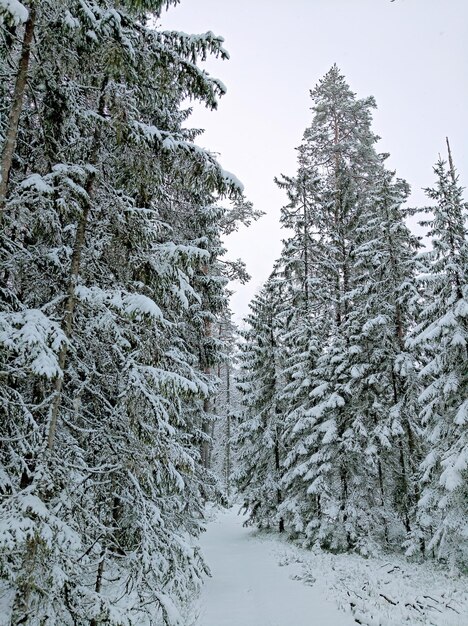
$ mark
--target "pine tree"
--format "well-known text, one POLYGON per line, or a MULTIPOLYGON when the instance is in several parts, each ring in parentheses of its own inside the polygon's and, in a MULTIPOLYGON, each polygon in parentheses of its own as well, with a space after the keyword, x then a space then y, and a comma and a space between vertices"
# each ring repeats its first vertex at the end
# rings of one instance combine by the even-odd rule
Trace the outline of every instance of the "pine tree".
POLYGON ((363 462, 367 467, 367 533, 386 543, 397 540, 399 545, 411 528, 417 494, 416 473, 419 451, 419 434, 416 404, 418 386, 415 376, 412 355, 405 350, 404 340, 409 328, 414 323, 418 294, 415 283, 417 239, 413 237, 405 223, 406 212, 403 205, 409 192, 407 184, 401 180, 393 180, 393 174, 382 169, 381 175, 373 183, 374 191, 359 227, 357 243, 353 258, 354 289, 352 295, 352 307, 349 314, 349 364, 351 377, 349 387, 352 397, 349 409, 351 427, 365 438, 362 442, 363 462))
MULTIPOLYGON (((277 314, 282 326, 277 340, 282 351, 282 372, 279 398, 284 416, 282 438, 283 451, 282 501, 276 513, 290 531, 308 543, 335 550, 355 549, 367 554, 379 544, 401 545, 412 531, 418 492, 416 476, 420 443, 416 404, 418 389, 413 355, 405 347, 405 337, 417 314, 418 291, 415 285, 417 239, 411 235, 405 223, 407 211, 403 206, 409 192, 407 184, 385 169, 385 157, 374 150, 377 139, 371 129, 372 98, 357 100, 335 65, 312 92, 314 117, 298 150, 298 170, 295 177, 283 177, 277 182, 287 193, 289 203, 282 210, 282 222, 292 233, 286 241, 274 275, 281 289, 283 305, 277 314)), ((255 437, 261 441, 258 425, 255 437)))
POLYGON ((276 183, 287 192, 289 203, 282 209, 281 222, 293 234, 285 241, 278 267, 282 270, 277 274, 282 278, 283 304, 283 332, 281 337, 284 353, 284 385, 280 395, 285 407, 284 445, 287 452, 284 459, 285 472, 282 481, 282 488, 286 495, 279 508, 290 533, 307 533, 306 527, 313 517, 313 525, 319 515, 320 497, 307 494, 304 489, 304 475, 307 465, 304 461, 311 453, 311 444, 304 435, 310 425, 308 412, 311 407, 311 393, 315 384, 312 374, 322 350, 322 343, 327 337, 327 322, 322 317, 324 303, 329 299, 329 289, 321 274, 322 262, 326 255, 324 241, 316 218, 320 210, 321 192, 321 180, 315 169, 307 170, 303 152, 300 148, 298 173, 296 177, 284 177, 276 183))
POLYGON ((371 109, 376 106, 372 98, 357 101, 335 65, 312 92, 314 118, 304 137, 300 150, 300 167, 320 177, 319 193, 314 202, 313 225, 317 232, 315 271, 320 288, 317 294, 318 317, 328 321, 328 333, 321 338, 322 350, 315 360, 315 367, 310 374, 312 381, 305 423, 293 427, 301 436, 307 452, 301 451, 303 460, 298 471, 304 482, 304 490, 310 497, 311 506, 302 524, 310 541, 317 541, 334 549, 343 549, 355 544, 360 532, 356 519, 357 503, 363 495, 362 488, 363 477, 359 470, 362 449, 365 445, 361 432, 354 427, 350 411, 352 396, 349 385, 351 380, 350 321, 354 283, 353 264, 362 217, 369 200, 372 181, 382 164, 374 148, 376 138, 370 130, 371 109))

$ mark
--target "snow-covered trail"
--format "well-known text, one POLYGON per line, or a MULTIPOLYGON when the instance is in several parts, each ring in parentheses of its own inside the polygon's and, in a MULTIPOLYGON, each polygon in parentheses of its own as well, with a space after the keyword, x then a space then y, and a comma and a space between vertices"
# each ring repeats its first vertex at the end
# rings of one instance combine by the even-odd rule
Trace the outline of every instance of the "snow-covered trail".
POLYGON ((242 528, 243 518, 237 515, 237 507, 218 515, 217 519, 211 522, 201 542, 202 548, 212 573, 212 578, 208 579, 202 592, 197 626, 355 626, 354 620, 325 599, 318 585, 311 587, 291 578, 291 568, 278 565, 278 542, 258 536, 252 529, 242 528))

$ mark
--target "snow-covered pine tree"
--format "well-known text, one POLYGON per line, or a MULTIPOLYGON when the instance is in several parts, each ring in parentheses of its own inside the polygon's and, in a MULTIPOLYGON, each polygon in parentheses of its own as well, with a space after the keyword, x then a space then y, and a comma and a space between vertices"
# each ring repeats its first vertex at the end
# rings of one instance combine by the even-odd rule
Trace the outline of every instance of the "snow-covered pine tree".
POLYGON ((422 255, 425 272, 419 277, 424 289, 424 303, 419 323, 409 337, 409 346, 418 350, 423 365, 420 374, 424 387, 419 399, 422 423, 425 429, 428 449, 422 464, 422 490, 419 505, 419 525, 427 554, 435 553, 438 558, 447 560, 451 568, 468 566, 467 488, 468 482, 468 352, 468 241, 467 224, 468 206, 463 197, 463 189, 460 185, 447 141, 449 164, 440 159, 435 166, 436 185, 427 190, 427 196, 436 203, 425 210, 432 215, 424 224, 429 227, 432 249, 422 255))
POLYGON ((228 307, 222 317, 218 318, 215 327, 215 335, 223 350, 222 360, 217 363, 216 371, 217 383, 217 393, 214 403, 216 418, 213 427, 211 446, 211 469, 217 476, 222 486, 224 501, 229 503, 233 494, 233 473, 236 463, 236 454, 233 440, 239 415, 239 392, 235 385, 235 376, 237 368, 237 357, 239 337, 239 331, 233 320, 233 313, 228 307))
POLYGON ((336 549, 347 548, 354 544, 359 533, 354 516, 359 498, 355 485, 363 482, 358 459, 363 443, 351 425, 349 408, 352 398, 348 385, 351 379, 349 345, 349 315, 352 305, 351 295, 354 287, 353 265, 360 221, 369 198, 373 179, 382 165, 374 147, 377 138, 371 131, 371 109, 376 106, 372 98, 357 100, 335 65, 311 93, 314 117, 312 123, 305 132, 300 151, 301 167, 320 177, 319 195, 314 202, 313 227, 318 233, 317 282, 327 287, 320 289, 320 317, 328 322, 328 335, 322 338, 322 350, 311 376, 313 383, 309 393, 310 405, 307 411, 307 425, 301 426, 303 442, 307 442, 308 452, 301 451, 300 473, 304 482, 304 492, 310 495, 311 510, 305 513, 303 524, 309 539, 336 549), (317 500, 320 500, 320 514, 317 520, 317 500))
POLYGON ((416 294, 414 283, 416 241, 404 223, 406 213, 402 207, 408 192, 407 186, 384 169, 384 156, 375 151, 376 136, 371 132, 371 110, 375 105, 373 99, 357 100, 335 65, 312 93, 314 118, 299 148, 298 173, 294 178, 283 177, 279 184, 287 191, 289 203, 283 210, 282 221, 294 234, 286 241, 279 264, 285 305, 282 315, 283 331, 280 337, 284 356, 282 406, 285 413, 283 499, 280 510, 290 530, 304 534, 307 544, 316 542, 335 550, 352 548, 367 552, 375 541, 402 540, 409 529, 416 496, 414 473, 417 462, 417 432, 415 404, 417 389, 410 356, 404 350, 404 336, 413 319, 416 294))
POLYGON ((249 326, 242 334, 244 342, 240 344, 239 367, 237 385, 241 393, 242 411, 241 420, 236 433, 236 444, 239 450, 236 482, 244 500, 244 506, 249 515, 247 523, 254 523, 261 527, 275 527, 281 532, 284 528, 284 521, 278 513, 283 497, 281 488, 282 468, 284 454, 282 440, 284 425, 284 413, 280 397, 283 385, 282 370, 282 349, 280 341, 282 300, 281 295, 281 284, 273 274, 260 292, 250 304, 251 312, 246 319, 249 326))
POLYGON ((283 441, 286 454, 283 462, 285 470, 282 480, 282 489, 285 495, 280 507, 280 512, 290 533, 309 536, 312 528, 316 526, 320 513, 320 494, 308 494, 305 488, 304 476, 308 470, 309 462, 317 448, 316 442, 308 436, 315 422, 310 417, 309 412, 313 404, 311 394, 316 382, 313 374, 322 351, 324 338, 328 336, 328 321, 313 314, 303 315, 303 311, 293 311, 285 320, 285 330, 282 337, 284 353, 284 385, 281 396, 284 405, 285 419, 283 441))
MULTIPOLYGON (((188 115, 179 104, 189 96, 214 107, 224 88, 197 67, 197 60, 211 54, 226 56, 221 39, 210 33, 198 36, 154 30, 147 21, 148 12, 158 13, 164 3, 155 1, 109 3, 73 0, 36 4, 34 50, 27 69, 28 89, 24 95, 6 193, 1 252, 2 289, 0 322, 2 439, 1 464, 1 581, 5 620, 12 624, 132 624, 177 623, 177 607, 197 583, 204 568, 193 541, 201 526, 202 491, 207 487, 199 466, 199 422, 192 423, 193 407, 212 394, 213 386, 203 370, 192 307, 203 307, 205 317, 219 313, 225 281, 212 253, 226 216, 213 208, 219 196, 240 197, 240 184, 220 168, 213 156, 193 143, 197 133, 181 128, 188 115), (217 278, 216 298, 204 298, 198 277, 203 273, 217 278), (210 233, 210 244, 200 240, 202 223, 210 233)), ((12 75, 11 86, 2 91, 1 111, 11 108, 16 77, 12 75)), ((13 55, 16 44, 4 41, 13 55)), ((2 142, 8 133, 8 126, 2 126, 2 142)))

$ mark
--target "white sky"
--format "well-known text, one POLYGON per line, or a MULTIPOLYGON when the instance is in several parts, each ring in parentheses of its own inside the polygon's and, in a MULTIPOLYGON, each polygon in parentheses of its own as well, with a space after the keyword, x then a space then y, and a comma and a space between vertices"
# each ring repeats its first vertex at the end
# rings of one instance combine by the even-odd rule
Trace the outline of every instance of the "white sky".
POLYGON ((248 311, 248 303, 272 270, 273 263, 280 253, 283 234, 279 226, 280 207, 285 203, 284 192, 276 188, 273 178, 281 173, 294 174, 296 167, 296 148, 311 120, 309 91, 336 61, 358 97, 375 96, 378 107, 374 117, 374 130, 382 137, 378 149, 392 154, 387 164, 410 183, 413 190, 411 205, 426 204, 422 189, 433 183, 432 167, 440 152, 445 153, 445 135, 449 136, 456 165, 463 184, 468 184, 468 0, 347 0, 183 0, 162 17, 162 27, 193 33, 212 31, 224 37, 231 59, 226 62, 211 60, 204 67, 227 86, 228 94, 221 99, 218 111, 210 112, 196 106, 190 125, 206 129, 197 142, 220 155, 220 163, 243 182, 248 199, 267 214, 256 223, 229 237, 227 243, 229 257, 243 259, 253 279, 245 286, 236 285, 232 305, 238 322, 248 311))

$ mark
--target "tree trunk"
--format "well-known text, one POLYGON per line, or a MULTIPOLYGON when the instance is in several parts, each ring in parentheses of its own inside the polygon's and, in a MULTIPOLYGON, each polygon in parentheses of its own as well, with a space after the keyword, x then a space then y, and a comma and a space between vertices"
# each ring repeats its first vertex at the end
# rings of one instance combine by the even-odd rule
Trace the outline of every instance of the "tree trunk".
MULTIPOLYGON (((348 500, 348 483, 347 472, 346 468, 342 463, 340 467, 341 494, 341 500, 340 509, 342 512, 342 520, 343 526, 345 526, 348 518, 347 510, 348 500)), ((352 546, 351 537, 349 530, 345 532, 346 534, 347 549, 350 550, 352 546)))
POLYGON ((408 483, 404 453, 404 449, 402 439, 400 435, 398 442, 400 462, 403 491, 404 500, 403 507, 403 514, 404 518, 403 520, 405 528, 408 533, 411 531, 411 527, 408 508, 409 502, 409 492, 408 483))
MULTIPOLYGON (((333 140, 334 154, 334 177, 335 187, 334 194, 335 198, 334 203, 334 218, 336 231, 339 235, 341 244, 342 234, 342 226, 341 203, 338 177, 340 162, 340 154, 337 148, 340 142, 340 138, 338 122, 336 111, 333 111, 333 130, 334 136, 333 140)), ((342 322, 342 295, 341 274, 342 268, 337 270, 335 285, 336 290, 335 313, 335 318, 337 326, 340 327, 342 322)))
MULTIPOLYGON (((202 423, 202 432, 204 436, 202 441, 201 450, 201 456, 202 466, 206 469, 210 469, 210 423, 208 419, 204 416, 202 423)), ((205 398, 203 402, 203 411, 206 417, 209 413, 210 409, 210 402, 208 398, 205 398)), ((209 369, 205 369, 205 373, 209 374, 209 369)))
MULTIPOLYGON (((411 527, 409 514, 410 508, 414 501, 413 485, 417 482, 413 480, 414 472, 407 471, 407 463, 405 457, 405 447, 403 443, 403 436, 398 437, 399 460, 404 500, 402 512, 404 525, 407 532, 411 532, 411 527)), ((405 347, 405 332, 402 312, 400 303, 396 294, 397 287, 397 283, 394 282, 392 286, 395 309, 394 321, 395 335, 399 351, 404 353, 405 347)), ((395 282, 398 276, 398 271, 397 262, 395 258, 393 240, 389 226, 390 218, 389 209, 386 201, 385 210, 387 223, 386 232, 389 254, 391 271, 395 282)), ((415 452, 411 428, 406 416, 403 421, 406 429, 409 455, 409 465, 414 458, 415 452)), ((391 373, 394 405, 397 405, 402 394, 397 377, 392 366, 391 373)))
POLYGON ((227 363, 226 368, 226 401, 227 409, 226 452, 226 491, 228 502, 229 503, 230 494, 231 472, 231 405, 230 382, 230 370, 229 363, 227 363))
POLYGON ((304 229, 304 285, 306 308, 307 314, 309 310, 309 303, 310 299, 309 290, 309 258, 308 254, 309 232, 309 228, 307 206, 306 199, 305 184, 304 182, 303 191, 303 207, 304 229))
MULTIPOLYGON (((101 552, 100 558, 97 570, 95 588, 95 593, 100 593, 102 588, 103 573, 104 569, 105 559, 105 549, 103 548, 101 552)), ((94 618, 90 621, 90 626, 98 626, 98 619, 94 618)))
MULTIPOLYGON (((211 409, 211 403, 209 397, 205 397, 203 404, 203 409, 204 415, 202 419, 202 432, 204 436, 201 445, 201 460, 203 468, 210 469, 210 421, 208 417, 211 409)), ((212 337, 212 323, 207 319, 204 320, 204 340, 207 345, 212 337)), ((209 365, 210 361, 206 353, 207 346, 205 345, 202 364, 205 375, 209 377, 211 373, 211 369, 209 365)), ((203 265, 202 270, 203 274, 208 275, 208 265, 203 265)))
POLYGON ((29 15, 25 25, 20 59, 15 83, 12 103, 8 119, 4 146, 1 157, 0 170, 0 222, 2 219, 2 212, 5 207, 9 179, 12 162, 16 144, 20 117, 23 106, 24 95, 27 81, 27 76, 29 65, 31 45, 34 32, 36 12, 33 4, 29 9, 29 15))
MULTIPOLYGON (((380 458, 380 454, 379 452, 378 465, 379 489, 380 489, 381 501, 382 512, 385 513, 385 492, 384 487, 383 474, 382 463, 380 458)), ((387 546, 389 542, 388 527, 386 521, 384 520, 383 524, 384 528, 384 535, 387 546)))
MULTIPOLYGON (((275 445, 274 449, 275 455, 275 467, 277 476, 277 480, 279 480, 281 467, 280 462, 280 458, 278 437, 276 437, 275 445)), ((278 508, 282 501, 282 494, 281 490, 278 485, 277 490, 277 502, 278 508)), ((278 528, 280 533, 284 532, 284 522, 283 518, 280 518, 278 528)))
MULTIPOLYGON (((81 214, 77 227, 71 262, 64 317, 62 323, 62 327, 69 340, 73 331, 73 320, 76 301, 76 296, 75 292, 80 271, 82 250, 84 245, 87 225, 96 174, 92 172, 88 175, 85 185, 85 190, 88 198, 81 214)), ((62 372, 62 376, 56 379, 54 391, 55 395, 51 408, 47 436, 47 450, 53 449, 57 425, 58 413, 61 405, 64 371, 68 354, 68 345, 64 343, 59 354, 59 367, 62 372)), ((92 165, 96 165, 101 136, 101 127, 98 121, 95 128, 90 156, 88 162, 92 165)), ((105 105, 105 92, 108 81, 107 76, 103 81, 97 111, 99 116, 104 115, 105 105)))

